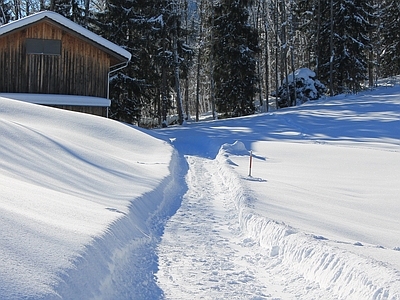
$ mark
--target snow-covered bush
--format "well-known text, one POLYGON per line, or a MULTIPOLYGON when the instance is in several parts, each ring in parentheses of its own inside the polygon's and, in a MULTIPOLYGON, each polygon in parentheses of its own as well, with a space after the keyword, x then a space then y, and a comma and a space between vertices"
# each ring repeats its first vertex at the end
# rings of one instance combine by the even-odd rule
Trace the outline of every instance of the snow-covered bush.
MULTIPOLYGON (((281 108, 291 106, 299 105, 310 100, 315 100, 320 98, 327 90, 324 84, 322 84, 316 77, 316 73, 307 68, 302 68, 295 71, 293 77, 293 73, 289 74, 287 79, 285 79, 281 85, 278 90, 278 107, 281 108)), ((275 91, 272 96, 276 96, 275 91)))

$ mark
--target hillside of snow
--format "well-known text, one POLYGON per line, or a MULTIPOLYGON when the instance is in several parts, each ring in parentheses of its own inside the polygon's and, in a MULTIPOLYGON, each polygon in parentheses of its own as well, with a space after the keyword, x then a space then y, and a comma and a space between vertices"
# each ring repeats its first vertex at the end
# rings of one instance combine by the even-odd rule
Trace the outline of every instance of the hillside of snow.
MULTIPOLYGON (((186 208, 172 217, 172 228, 165 246, 161 242, 161 251, 168 253, 177 251, 182 254, 172 259, 166 253, 159 273, 160 283, 170 299, 185 299, 196 293, 207 298, 270 299, 400 299, 400 176, 400 88, 383 88, 357 95, 338 96, 292 108, 255 116, 197 124, 186 127, 161 130, 157 133, 171 139, 180 153, 185 153, 190 161, 199 157, 214 165, 204 176, 200 173, 192 182, 208 182, 196 195, 204 195, 208 186, 225 186, 225 190, 215 196, 210 205, 216 210, 209 223, 220 214, 220 207, 234 204, 235 224, 228 223, 222 231, 210 227, 207 237, 216 234, 211 252, 226 247, 222 241, 236 237, 241 247, 222 257, 226 260, 221 272, 221 260, 210 268, 209 260, 216 255, 205 255, 203 260, 199 256, 208 240, 194 231, 195 239, 186 239, 188 228, 180 229, 182 223, 187 224, 188 212, 196 199, 187 199, 186 208), (196 240, 201 250, 190 256, 186 255, 186 248, 178 250, 174 243, 175 238, 181 240, 190 250, 196 240), (210 281, 201 281, 204 286, 199 289, 196 269, 203 269, 192 261, 202 261, 210 281), (252 176, 249 176, 249 150, 253 151, 252 176), (188 288, 188 274, 194 274, 193 283, 188 288), (240 268, 249 258, 252 262, 248 268, 240 268), (234 237, 224 234, 231 230, 234 237), (228 283, 225 288, 220 287, 222 282, 228 283), (245 290, 242 286, 253 287, 245 290), (218 176, 222 178, 214 184, 218 176), (213 174, 211 182, 209 173, 213 174)), ((199 213, 192 223, 201 223, 206 213, 199 213)), ((231 218, 233 212, 228 210, 218 224, 231 218)))
POLYGON ((138 248, 148 239, 150 227, 156 225, 156 218, 168 214, 169 208, 159 209, 168 204, 168 189, 179 190, 175 185, 175 170, 171 162, 176 154, 171 146, 127 126, 107 119, 0 98, 0 130, 1 134, 0 157, 0 226, 2 230, 0 236, 0 299, 60 299, 86 299, 102 293, 108 286, 112 274, 111 265, 122 256, 132 248, 138 248))
POLYGON ((400 105, 400 87, 387 87, 355 95, 339 96, 305 104, 299 107, 235 119, 190 123, 183 126, 149 131, 129 126, 107 119, 0 98, 0 127, 2 138, 0 149, 0 221, 3 230, 0 236, 0 299, 7 299, 341 299, 400 299, 400 105), (250 171, 250 150, 253 155, 250 171))

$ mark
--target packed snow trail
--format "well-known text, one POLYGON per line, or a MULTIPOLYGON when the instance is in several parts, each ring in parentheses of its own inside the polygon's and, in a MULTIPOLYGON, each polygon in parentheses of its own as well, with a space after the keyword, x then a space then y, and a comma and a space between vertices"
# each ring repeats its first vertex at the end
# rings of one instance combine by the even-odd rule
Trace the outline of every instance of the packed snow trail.
POLYGON ((183 197, 181 206, 166 224, 160 243, 157 247, 158 265, 157 281, 165 299, 376 299, 400 299, 400 272, 389 265, 356 253, 358 245, 345 245, 325 238, 300 231, 283 223, 277 222, 258 214, 256 210, 257 194, 249 188, 248 183, 269 184, 268 180, 237 174, 238 162, 248 157, 248 151, 240 141, 233 144, 224 144, 215 159, 202 158, 195 156, 186 156, 188 164, 188 172, 186 176, 187 192, 183 197))
MULTIPOLYGON (((298 287, 305 287, 309 286, 301 275, 296 276, 295 281, 288 281, 280 268, 274 268, 281 263, 278 257, 270 256, 265 248, 261 248, 256 242, 242 234, 239 225, 239 210, 234 204, 244 199, 232 199, 232 197, 244 198, 241 187, 234 175, 228 176, 221 169, 226 167, 216 160, 191 156, 187 156, 189 168, 187 176, 188 192, 183 198, 182 205, 175 215, 167 223, 161 243, 158 247, 159 271, 156 275, 160 287, 163 291, 166 299, 282 299, 294 299, 300 295, 298 287), (292 290, 291 285, 297 286, 292 290)), ((330 299, 331 295, 322 293, 319 288, 314 286, 311 292, 305 288, 301 288, 308 296, 312 295, 326 299, 330 299)))
POLYGON ((159 266, 160 270, 158 276, 160 284, 164 291, 166 298, 177 299, 201 298, 242 299, 253 297, 266 298, 268 294, 267 287, 254 276, 256 271, 255 267, 245 262, 243 250, 247 250, 245 244, 240 242, 240 235, 238 231, 237 212, 233 202, 225 197, 231 193, 219 175, 215 173, 214 161, 202 158, 189 156, 187 158, 189 166, 187 181, 190 190, 185 196, 181 207, 168 223, 159 250, 159 266))
POLYGON ((2 144, 0 148, 0 205, 2 210, 0 244, 0 299, 226 299, 375 299, 400 300, 400 168, 400 87, 354 95, 339 96, 275 112, 239 118, 197 123, 140 133, 137 129, 111 120, 0 98, 2 144), (250 148, 254 154, 253 178, 248 177, 248 156, 250 148))

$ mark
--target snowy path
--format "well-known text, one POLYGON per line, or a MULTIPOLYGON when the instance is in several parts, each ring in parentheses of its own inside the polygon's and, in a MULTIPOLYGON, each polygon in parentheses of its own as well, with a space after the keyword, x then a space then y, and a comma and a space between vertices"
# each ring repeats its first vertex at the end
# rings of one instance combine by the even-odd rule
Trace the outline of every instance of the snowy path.
POLYGON ((332 295, 321 293, 320 288, 313 286, 311 294, 305 287, 309 286, 301 275, 282 269, 280 258, 269 255, 268 251, 240 232, 239 223, 239 212, 235 205, 235 197, 239 197, 244 194, 228 189, 234 186, 241 189, 237 182, 228 182, 237 179, 234 174, 227 176, 226 170, 220 171, 224 167, 216 160, 211 160, 192 156, 188 156, 189 171, 187 177, 188 191, 184 197, 180 208, 177 212, 168 222, 158 250, 159 261, 158 284, 163 291, 166 299, 295 299, 305 293, 326 299, 330 299, 332 295))
POLYGON ((392 89, 384 88, 356 95, 343 95, 274 112, 239 118, 195 123, 158 130, 137 130, 125 124, 92 116, 0 98, 0 131, 3 137, 0 152, 0 226, 0 299, 130 299, 271 299, 400 300, 400 116, 400 86, 392 89), (253 153, 253 177, 248 177, 249 151, 253 153))
POLYGON ((246 261, 251 254, 246 244, 240 241, 237 212, 233 202, 227 197, 230 193, 219 174, 215 174, 214 161, 196 157, 188 157, 189 171, 187 177, 189 189, 182 202, 182 206, 174 217, 168 222, 159 250, 159 264, 160 270, 158 276, 160 284, 164 291, 167 298, 173 299, 206 298, 245 299, 251 297, 265 298, 268 293, 266 286, 257 279, 257 265, 246 261))
MULTIPOLYGON (((252 190, 249 183, 270 184, 269 181, 238 174, 236 162, 245 159, 247 151, 242 143, 224 144, 216 158, 212 160, 195 156, 186 156, 188 171, 186 177, 187 191, 177 212, 168 221, 156 251, 158 258, 158 271, 155 275, 157 283, 163 294, 163 299, 324 299, 399 299, 400 281, 400 272, 388 265, 357 253, 359 246, 337 243, 318 236, 305 233, 282 223, 276 222, 257 213, 256 208, 259 195, 252 190)), ((394 251, 375 248, 381 254, 394 251)))

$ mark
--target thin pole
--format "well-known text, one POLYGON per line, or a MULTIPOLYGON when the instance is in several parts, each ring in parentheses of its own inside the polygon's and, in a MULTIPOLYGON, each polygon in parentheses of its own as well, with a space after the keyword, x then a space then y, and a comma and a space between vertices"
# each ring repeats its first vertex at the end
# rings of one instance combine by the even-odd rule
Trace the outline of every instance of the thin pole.
POLYGON ((249 175, 247 176, 251 177, 252 175, 251 176, 252 172, 252 151, 250 151, 249 166, 249 175))

